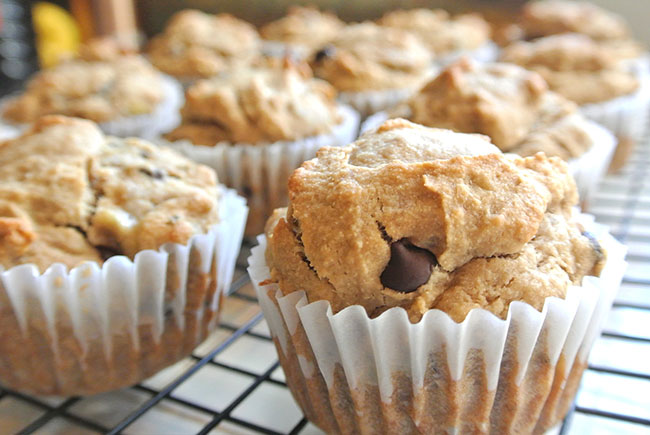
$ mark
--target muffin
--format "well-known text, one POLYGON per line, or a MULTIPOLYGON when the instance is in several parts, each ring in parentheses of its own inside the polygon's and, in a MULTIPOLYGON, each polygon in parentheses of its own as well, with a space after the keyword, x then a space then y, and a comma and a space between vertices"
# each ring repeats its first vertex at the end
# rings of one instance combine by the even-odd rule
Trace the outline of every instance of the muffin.
POLYGON ((391 120, 343 148, 322 148, 316 157, 294 172, 289 182, 290 202, 288 209, 277 210, 249 261, 249 271, 271 330, 290 389, 307 417, 327 433, 443 433, 541 433, 561 421, 571 404, 591 345, 598 332, 622 275, 624 247, 594 225, 588 233, 571 211, 578 196, 564 161, 540 153, 526 158, 503 154, 484 137, 422 127, 399 119, 391 120))
POLYGON ((435 55, 438 63, 445 64, 461 54, 470 54, 478 60, 492 61, 496 58, 495 47, 490 42, 490 26, 479 14, 467 14, 450 17, 449 13, 442 9, 413 9, 411 10, 395 10, 384 15, 378 22, 383 26, 401 29, 411 32, 420 38, 435 55))
POLYGON ((540 75, 511 64, 482 64, 462 59, 447 67, 402 106, 369 119, 363 128, 371 128, 388 117, 403 116, 416 123, 431 127, 446 128, 465 133, 478 133, 487 135, 501 151, 515 153, 522 156, 531 156, 538 152, 543 152, 549 156, 557 156, 569 162, 570 170, 576 179, 583 204, 587 202, 609 165, 615 143, 610 134, 583 117, 575 104, 550 90, 540 75))
POLYGON ((265 25, 260 29, 260 35, 266 42, 267 49, 282 53, 291 50, 301 57, 307 57, 335 38, 345 25, 335 14, 321 11, 314 7, 291 6, 286 16, 265 25))
POLYGON ((586 1, 547 0, 529 2, 523 7, 520 19, 520 25, 527 40, 551 35, 567 33, 580 33, 598 41, 619 40, 629 38, 628 28, 623 18, 616 14, 586 1))
POLYGON ((432 56, 430 50, 415 36, 409 32, 401 29, 384 27, 368 22, 348 26, 341 30, 335 39, 318 51, 314 56, 311 63, 316 76, 329 82, 340 92, 339 99, 343 102, 352 106, 364 116, 384 109, 401 101, 417 89, 431 72, 432 56))
POLYGON ((579 104, 585 116, 601 124, 611 130, 620 139, 614 162, 623 162, 631 150, 633 144, 640 140, 645 130, 650 99, 645 77, 641 78, 636 74, 628 70, 621 64, 620 51, 579 34, 565 34, 541 38, 532 42, 518 42, 502 50, 501 60, 518 64, 541 74, 547 82, 552 90, 579 104))
POLYGON ((212 15, 196 10, 184 10, 177 13, 171 18, 162 34, 156 36, 150 41, 148 53, 153 65, 160 70, 179 79, 186 85, 199 78, 211 77, 233 66, 250 62, 258 56, 261 44, 257 30, 250 24, 227 14, 212 15))
POLYGON ((62 115, 84 118, 99 123, 102 130, 108 134, 123 136, 154 137, 166 128, 177 123, 177 112, 181 102, 182 91, 175 81, 159 73, 143 58, 137 55, 124 55, 110 48, 93 45, 82 52, 83 57, 65 62, 53 68, 40 71, 28 82, 25 91, 5 101, 2 107, 2 116, 5 123, 23 127, 46 115, 62 115))
POLYGON ((215 168, 225 184, 236 189, 248 199, 251 211, 246 230, 247 235, 259 234, 273 209, 285 205, 287 201, 286 182, 291 172, 304 161, 314 156, 317 149, 325 145, 335 146, 347 143, 357 135, 358 115, 351 109, 337 102, 335 89, 324 81, 313 78, 307 65, 288 60, 271 59, 266 63, 231 70, 212 79, 197 82, 186 91, 186 101, 181 111, 183 121, 177 128, 165 135, 166 139, 173 142, 173 146, 194 160, 215 168))
POLYGON ((41 118, 21 137, 0 143, 0 221, 2 278, 0 288, 0 384, 10 388, 37 394, 60 395, 93 394, 132 385, 189 354, 215 326, 222 296, 230 281, 247 211, 242 199, 219 186, 214 172, 173 152, 135 138, 125 139, 104 135, 91 121, 55 116, 41 118))

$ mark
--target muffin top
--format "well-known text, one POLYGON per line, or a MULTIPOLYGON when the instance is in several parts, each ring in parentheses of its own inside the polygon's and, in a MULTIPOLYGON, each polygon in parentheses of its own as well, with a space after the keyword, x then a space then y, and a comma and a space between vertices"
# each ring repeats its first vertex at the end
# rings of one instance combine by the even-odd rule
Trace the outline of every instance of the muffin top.
POLYGON ((0 264, 6 268, 33 262, 43 273, 52 263, 59 262, 71 268, 85 260, 101 262, 108 256, 120 254, 132 257, 142 249, 157 249, 167 242, 186 243, 194 234, 204 233, 218 221, 218 193, 215 173, 209 168, 192 162, 170 150, 158 147, 135 138, 123 139, 105 136, 91 121, 49 115, 37 121, 30 130, 16 139, 0 143, 0 264))
POLYGON ((28 82, 25 92, 15 98, 9 100, 3 109, 3 117, 13 122, 21 123, 32 122, 44 115, 55 114, 80 117, 98 122, 103 122, 122 117, 151 113, 164 98, 162 76, 142 57, 134 55, 118 57, 107 61, 95 61, 73 60, 38 73, 28 82))
POLYGON ((460 132, 485 134, 502 150, 526 156, 542 151, 551 156, 556 156, 566 160, 580 155, 591 146, 592 140, 587 132, 585 119, 578 113, 576 105, 549 90, 543 79, 538 74, 510 64, 482 64, 462 59, 449 66, 408 100, 404 106, 396 109, 394 115, 404 115, 414 122, 432 127, 448 128, 460 132))
POLYGON ((341 30, 337 37, 315 54, 312 64, 316 76, 326 80, 341 91, 365 91, 407 88, 419 85, 430 69, 432 58, 431 53, 417 37, 405 30, 380 26, 368 22, 348 26, 341 30))
POLYGON ((592 3, 585 1, 548 0, 544 1, 536 1, 527 3, 523 8, 520 20, 520 25, 524 32, 525 37, 530 39, 557 34, 574 32, 586 35, 596 40, 613 40, 627 38, 629 34, 627 26, 623 18, 592 3))
POLYGON ((584 35, 576 34, 564 34, 545 37, 531 42, 520 41, 507 47, 501 53, 501 61, 515 63, 542 75, 552 90, 579 104, 601 102, 634 92, 640 84, 632 72, 626 71, 620 63, 621 57, 616 54, 616 46, 601 44, 584 35))
POLYGON ((184 10, 175 14, 170 20, 163 33, 153 38, 150 43, 148 52, 152 63, 163 72, 178 77, 186 78, 209 77, 214 75, 235 64, 246 63, 258 55, 260 44, 259 35, 253 26, 228 14, 211 15, 197 10, 184 10))
POLYGON ((286 16, 275 21, 268 23, 260 29, 260 33, 263 38, 267 40, 277 41, 300 46, 313 50, 320 48, 334 38, 345 25, 337 16, 331 13, 319 11, 316 7, 312 7, 291 6, 286 16))
POLYGON ((254 67, 244 67, 232 69, 214 78, 197 82, 186 91, 186 102, 181 111, 183 120, 180 126, 165 136, 170 140, 187 139, 196 144, 212 146, 221 141, 236 143, 264 143, 282 140, 294 140, 330 132, 342 120, 337 107, 335 89, 326 82, 313 78, 309 66, 287 59, 271 59, 254 67))
POLYGON ((547 296, 564 296, 569 285, 580 283, 584 275, 599 272, 603 259, 601 248, 572 221, 571 210, 577 199, 575 185, 563 161, 540 154, 525 158, 502 154, 485 137, 423 127, 401 119, 393 119, 344 148, 322 147, 315 159, 308 161, 295 171, 289 182, 290 203, 288 209, 278 209, 267 225, 268 248, 266 253, 272 279, 286 293, 304 289, 310 302, 321 299, 329 300, 335 312, 354 304, 362 305, 372 317, 392 307, 404 307, 414 323, 431 308, 444 309, 455 321, 461 321, 471 309, 481 307, 505 318, 510 302, 519 300, 541 309, 547 296))
POLYGON ((444 9, 413 9, 411 10, 398 10, 387 13, 379 21, 380 25, 403 29, 411 32, 418 36, 436 55, 442 55, 459 50, 473 50, 488 42, 490 35, 490 26, 480 15, 474 14, 459 15, 452 18, 444 9))

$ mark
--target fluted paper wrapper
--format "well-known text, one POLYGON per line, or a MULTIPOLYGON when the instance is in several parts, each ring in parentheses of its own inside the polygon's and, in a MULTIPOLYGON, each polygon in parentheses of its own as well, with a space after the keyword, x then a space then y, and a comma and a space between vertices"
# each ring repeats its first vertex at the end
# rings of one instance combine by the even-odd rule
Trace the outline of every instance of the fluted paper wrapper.
POLYGON ((30 393, 61 396, 94 394, 135 384, 188 355, 216 326, 223 296, 231 281, 242 236, 247 210, 244 199, 231 190, 223 189, 220 201, 220 221, 205 234, 195 236, 185 245, 167 243, 157 251, 145 250, 138 253, 133 261, 123 256, 112 257, 102 265, 89 261, 68 271, 63 264, 55 264, 41 274, 34 265, 17 266, 0 273, 0 383, 6 387, 30 393))
POLYGON ((352 92, 339 92, 338 97, 339 101, 352 107, 360 114, 362 119, 364 119, 375 113, 387 110, 405 101, 418 90, 416 86, 412 88, 407 88, 386 90, 374 91, 352 92))
POLYGON ((220 182, 234 189, 247 198, 250 211, 245 233, 248 236, 253 236, 262 232, 266 221, 275 208, 286 206, 288 202, 287 182, 292 172, 305 161, 315 157, 317 150, 325 146, 343 146, 353 141, 356 137, 359 124, 359 114, 347 106, 339 106, 343 121, 331 133, 290 142, 282 141, 269 144, 220 143, 213 146, 205 146, 195 145, 188 141, 165 142, 159 141, 162 145, 169 146, 195 161, 208 166, 216 170, 220 182))
MULTIPOLYGON (((169 76, 161 75, 164 98, 151 113, 122 117, 109 121, 97 124, 105 134, 121 137, 137 137, 150 140, 178 125, 180 121, 180 115, 179 111, 184 101, 182 86, 175 80, 169 76)), ((0 117, 0 129, 13 133, 8 138, 16 137, 29 127, 30 123, 21 123, 17 124, 0 117)), ((0 104, 0 115, 3 111, 2 106, 8 101, 4 99, 0 104)))
POLYGON ((462 323, 455 323, 441 310, 431 310, 416 324, 409 323, 405 309, 393 308, 371 320, 361 306, 351 306, 333 315, 328 301, 308 302, 303 291, 283 295, 276 284, 267 284, 270 276, 264 257, 267 242, 262 235, 249 260, 249 272, 274 340, 291 391, 308 419, 328 433, 539 433, 557 425, 565 415, 573 400, 591 347, 600 333, 625 269, 625 247, 612 238, 604 227, 592 223, 587 225, 608 252, 608 260, 600 278, 586 276, 582 286, 571 286, 565 299, 548 297, 541 312, 522 302, 512 302, 505 321, 482 309, 473 309, 462 323))
POLYGON ((635 145, 641 140, 645 132, 650 114, 650 76, 646 75, 640 78, 640 87, 635 93, 617 98, 606 102, 589 104, 580 106, 580 110, 585 116, 610 130, 618 139, 619 144, 616 149, 612 162, 611 170, 616 170, 624 166, 635 145))
MULTIPOLYGON (((569 171, 574 178, 578 191, 582 207, 586 210, 590 201, 595 193, 601 180, 603 179, 612 160, 617 144, 617 139, 608 129, 604 128, 596 123, 591 121, 586 123, 586 130, 591 139, 592 145, 588 150, 579 157, 571 159, 567 162, 569 167, 569 171)), ((360 130, 361 134, 377 128, 385 121, 390 118, 388 112, 379 112, 366 119, 362 124, 360 130)))

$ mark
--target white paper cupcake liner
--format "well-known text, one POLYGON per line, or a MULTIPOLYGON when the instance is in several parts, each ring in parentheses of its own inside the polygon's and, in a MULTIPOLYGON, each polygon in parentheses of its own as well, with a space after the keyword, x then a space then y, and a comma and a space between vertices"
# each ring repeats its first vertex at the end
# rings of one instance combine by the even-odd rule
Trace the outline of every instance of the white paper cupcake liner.
POLYGON ((281 141, 270 144, 219 143, 212 147, 195 145, 188 141, 167 142, 160 140, 159 144, 168 146, 182 153, 191 159, 215 169, 221 182, 234 189, 247 198, 250 211, 245 234, 253 236, 262 232, 266 221, 275 208, 286 206, 288 202, 287 182, 292 172, 305 161, 315 157, 317 150, 325 146, 342 146, 351 142, 356 138, 359 122, 359 115, 349 107, 341 105, 339 109, 343 120, 330 134, 316 136, 296 141, 281 141))
MULTIPOLYGON (((164 97, 152 113, 119 118, 97 124, 105 134, 122 137, 137 137, 150 140, 167 131, 177 126, 180 121, 180 115, 179 111, 184 101, 183 87, 174 79, 168 76, 161 75, 164 97)), ((28 123, 15 124, 0 117, 0 129, 13 129, 14 133, 13 137, 17 136, 28 127, 28 123)), ((0 105, 0 114, 2 106, 6 104, 7 98, 0 105)))
POLYGON ((403 89, 396 89, 376 91, 352 92, 339 92, 338 97, 339 101, 354 108, 361 115, 362 119, 367 117, 377 112, 386 110, 406 100, 417 91, 417 88, 407 88, 403 89))
POLYGON ((166 244, 157 251, 145 250, 138 253, 133 261, 123 256, 111 257, 102 265, 89 261, 68 271, 63 264, 54 264, 41 274, 34 265, 20 265, 0 273, 0 382, 3 386, 36 394, 57 395, 86 395, 115 389, 134 384, 188 355, 216 325, 223 295, 231 282, 247 213, 245 201, 232 190, 222 189, 220 200, 220 221, 205 234, 194 236, 186 245, 166 244))
POLYGON ((605 227, 589 222, 589 216, 581 215, 582 220, 607 251, 608 261, 600 277, 585 277, 582 286, 571 286, 565 299, 548 297, 541 312, 522 302, 512 302, 505 321, 482 309, 473 309, 462 323, 455 323, 441 310, 431 310, 416 324, 410 323, 404 309, 394 308, 371 320, 361 306, 351 306, 334 315, 328 301, 308 302, 303 290, 283 296, 276 284, 269 284, 270 275, 265 260, 266 239, 261 235, 249 259, 249 272, 278 351, 291 391, 308 419, 329 433, 540 433, 558 424, 570 407, 591 348, 600 333, 626 267, 624 259, 626 248, 609 235, 605 227))
POLYGON ((640 87, 635 93, 617 98, 606 102, 583 105, 579 108, 585 116, 610 130, 618 139, 619 143, 613 161, 613 170, 623 166, 634 145, 643 138, 647 127, 650 114, 650 76, 646 75, 640 78, 640 87))
POLYGON ((459 59, 462 57, 466 57, 484 63, 493 62, 497 60, 499 53, 499 48, 497 44, 492 41, 490 41, 474 50, 459 50, 436 58, 434 62, 438 67, 442 68, 459 59))
MULTIPOLYGON (((592 145, 586 152, 579 157, 568 161, 569 170, 575 180, 582 206, 586 209, 596 190, 598 185, 605 175, 612 159, 618 142, 617 138, 613 136, 610 131, 594 122, 588 121, 585 125, 588 133, 591 139, 592 145)), ((367 118, 361 125, 360 130, 360 134, 378 127, 391 116, 386 112, 379 112, 367 118)))
POLYGON ((290 44, 278 41, 266 40, 262 43, 261 51, 265 55, 271 57, 283 57, 287 56, 299 60, 308 60, 309 55, 311 50, 306 46, 302 45, 290 44))

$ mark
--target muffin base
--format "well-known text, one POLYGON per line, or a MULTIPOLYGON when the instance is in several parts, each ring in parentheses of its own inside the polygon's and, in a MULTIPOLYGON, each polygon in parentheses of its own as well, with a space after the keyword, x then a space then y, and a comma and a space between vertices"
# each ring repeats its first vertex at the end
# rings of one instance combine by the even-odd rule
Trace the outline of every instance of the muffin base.
POLYGON ((462 323, 456 323, 440 310, 431 310, 416 324, 409 323, 406 312, 398 308, 390 309, 375 319, 369 319, 362 307, 353 305, 333 315, 328 301, 308 302, 303 291, 283 295, 275 284, 269 284, 269 271, 264 259, 265 239, 260 237, 260 246, 253 249, 249 271, 274 340, 292 393, 308 419, 328 433, 430 433, 446 432, 495 433, 541 433, 556 426, 566 414, 574 397, 592 345, 599 335, 624 271, 625 248, 611 237, 601 225, 587 224, 608 252, 608 261, 600 278, 586 277, 581 287, 571 287, 565 299, 548 298, 541 313, 525 303, 512 302, 506 319, 502 320, 482 309, 473 309, 462 323))
POLYGON ((2 272, 0 276, 0 384, 9 388, 34 394, 66 396, 95 394, 132 385, 188 355, 216 326, 224 293, 231 282, 247 211, 244 201, 231 190, 222 189, 219 223, 213 226, 207 234, 194 236, 186 245, 166 244, 157 251, 147 250, 139 252, 133 261, 123 256, 112 257, 101 266, 93 262, 87 262, 69 271, 61 264, 55 264, 40 274, 34 265, 21 265, 2 272))

